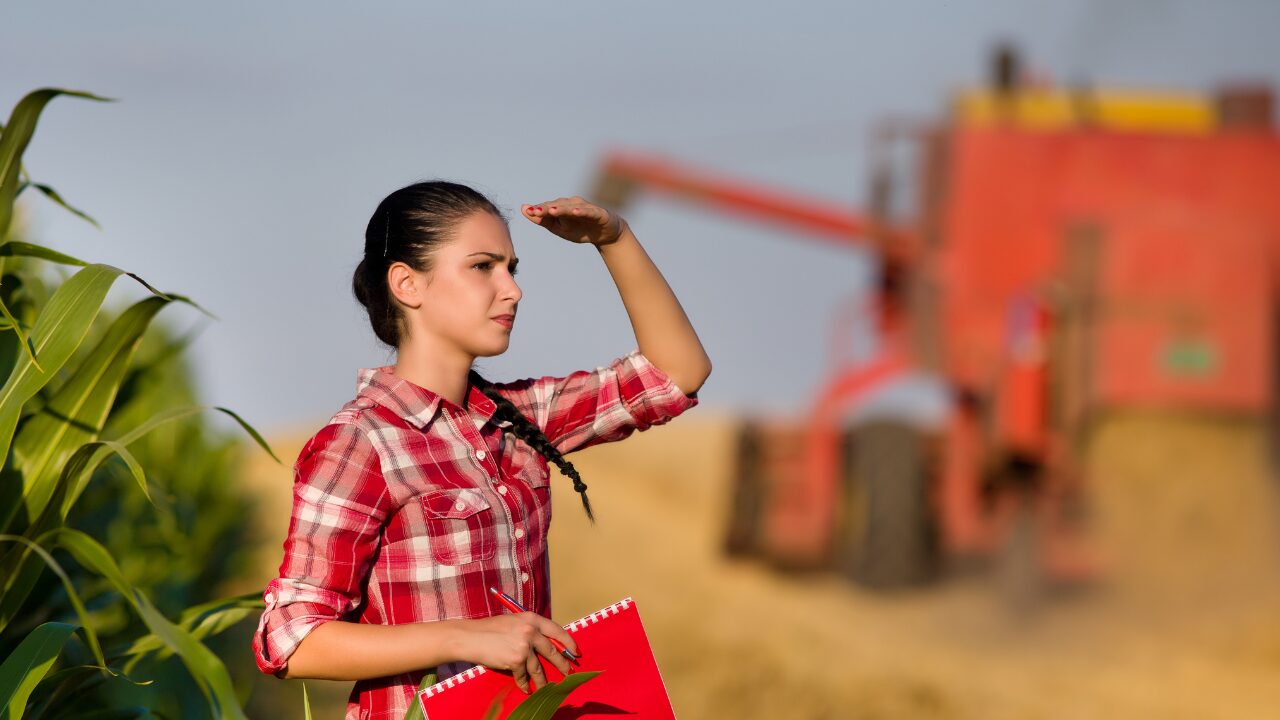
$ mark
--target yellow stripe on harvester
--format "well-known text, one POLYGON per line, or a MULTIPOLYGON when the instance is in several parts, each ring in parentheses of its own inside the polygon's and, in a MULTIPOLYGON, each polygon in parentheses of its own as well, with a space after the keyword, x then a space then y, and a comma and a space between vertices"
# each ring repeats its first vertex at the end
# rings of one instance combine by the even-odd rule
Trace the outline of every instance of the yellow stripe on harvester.
POLYGON ((1085 127, 1093 127, 1118 131, 1202 134, 1213 132, 1218 127, 1218 114, 1214 102, 1202 96, 1189 94, 1100 91, 1035 90, 1030 89, 1007 94, 988 90, 971 91, 960 94, 954 103, 954 116, 961 125, 972 126, 1012 125, 1020 129, 1049 131, 1085 127))

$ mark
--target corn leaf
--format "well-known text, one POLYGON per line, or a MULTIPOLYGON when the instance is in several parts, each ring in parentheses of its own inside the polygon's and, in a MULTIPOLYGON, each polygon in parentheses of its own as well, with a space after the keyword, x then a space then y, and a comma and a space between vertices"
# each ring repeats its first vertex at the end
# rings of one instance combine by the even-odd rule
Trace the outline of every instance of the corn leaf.
MULTIPOLYGON (((251 614, 262 610, 264 606, 262 596, 256 592, 202 604, 185 609, 177 622, 178 626, 187 631, 197 640, 219 633, 233 626, 251 614)), ((132 657, 123 667, 127 674, 142 660, 152 653, 156 653, 156 659, 161 660, 173 654, 154 633, 139 637, 124 654, 132 657)))
POLYGON ((520 703, 508 716, 506 720, 549 720, 563 703, 571 692, 598 675, 602 671, 590 671, 586 672, 572 673, 559 682, 549 682, 520 703))
POLYGON ((0 135, 0 240, 6 239, 12 222, 14 204, 21 173, 22 156, 34 133, 38 119, 46 104, 56 96, 65 95, 109 102, 113 99, 99 97, 87 92, 50 88, 43 88, 30 93, 20 100, 13 110, 0 135))
MULTIPOLYGON (((38 517, 52 496, 64 466, 75 451, 87 442, 95 440, 104 424, 129 365, 145 331, 154 317, 169 301, 151 296, 133 305, 118 317, 72 375, 49 401, 39 414, 25 422, 14 441, 11 464, 22 475, 24 504, 28 520, 38 517)), ((8 518, 1 518, 0 529, 8 526, 8 518)), ((142 471, 138 467, 134 474, 139 477, 142 471)), ((126 452, 126 462, 132 461, 126 452)))
POLYGON ((278 463, 282 463, 259 433, 237 414, 229 409, 218 406, 190 406, 183 408, 178 408, 159 413, 146 422, 116 439, 121 443, 127 445, 159 425, 193 415, 210 409, 217 410, 231 417, 278 463))
POLYGON ((96 228, 101 230, 100 224, 86 213, 68 204, 52 187, 39 183, 29 182, 21 184, 16 194, 20 194, 25 187, 33 187, 39 190, 46 196, 54 202, 68 211, 91 224, 96 228))
POLYGON ((0 702, 4 706, 6 720, 19 720, 23 715, 29 696, 57 659, 75 629, 74 625, 52 622, 41 625, 27 635, 0 667, 0 702))
POLYGON ((136 706, 125 708, 112 708, 80 713, 76 715, 76 720, 135 720, 141 718, 152 718, 156 716, 147 707, 136 706))
POLYGON ((81 446, 66 464, 69 474, 64 481, 67 492, 59 509, 61 518, 65 519, 74 503, 98 467, 112 454, 118 455, 125 463, 135 481, 148 501, 154 505, 142 467, 124 445, 115 441, 94 441, 81 446))
POLYGON ((425 674, 414 694, 414 699, 409 709, 406 713, 403 720, 423 720, 424 716, 421 705, 421 701, 418 694, 423 690, 437 683, 438 674, 434 670, 425 674))
POLYGON ((88 535, 70 528, 60 528, 50 533, 56 535, 58 545, 68 550, 82 566, 102 576, 119 591, 132 606, 149 630, 160 638, 184 663, 209 703, 214 717, 246 720, 225 665, 206 647, 187 632, 164 617, 151 603, 144 594, 132 587, 125 579, 118 566, 104 547, 88 535))
POLYGON ((34 560, 39 559, 59 577, 70 602, 79 619, 90 648, 102 669, 109 672, 98 638, 90 622, 88 613, 73 583, 65 571, 41 544, 47 535, 34 542, 26 537, 10 535, 0 535, 0 542, 16 542, 26 547, 20 559, 20 571, 7 578, 0 592, 0 630, 4 629, 19 609, 38 578, 40 567, 34 560), (30 557, 29 552, 37 557, 30 557))
POLYGON ((36 353, 28 333, 23 330, 21 324, 12 314, 3 300, 0 300, 0 314, 2 314, 6 322, 6 328, 12 328, 17 336, 19 342, 28 354, 28 356, 35 365, 38 371, 41 369, 36 359, 36 353))
POLYGON ((0 458, 8 458, 15 428, 23 407, 64 365, 83 340, 100 309, 106 294, 121 270, 110 266, 94 264, 81 269, 59 287, 38 317, 31 333, 32 346, 29 356, 19 358, 0 392, 0 458), (44 359, 44 365, 38 368, 35 363, 36 354, 44 359))
POLYGON ((0 244, 0 256, 8 257, 19 256, 33 257, 48 260, 62 264, 77 266, 88 266, 87 262, 42 246, 19 241, 11 241, 0 244))

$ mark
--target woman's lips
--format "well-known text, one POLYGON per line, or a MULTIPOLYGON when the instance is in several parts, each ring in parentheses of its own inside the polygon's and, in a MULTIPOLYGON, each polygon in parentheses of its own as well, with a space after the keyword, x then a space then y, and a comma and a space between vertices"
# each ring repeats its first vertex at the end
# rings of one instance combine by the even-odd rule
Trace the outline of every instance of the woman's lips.
POLYGON ((510 330, 513 327, 514 323, 514 315, 502 315, 492 319, 510 330))

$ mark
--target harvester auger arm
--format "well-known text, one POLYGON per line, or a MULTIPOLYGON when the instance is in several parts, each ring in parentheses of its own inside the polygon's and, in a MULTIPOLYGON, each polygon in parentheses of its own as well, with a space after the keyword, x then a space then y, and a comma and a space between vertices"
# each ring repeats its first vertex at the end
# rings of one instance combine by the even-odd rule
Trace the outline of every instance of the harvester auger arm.
POLYGON ((657 192, 703 206, 709 206, 727 213, 765 221, 844 247, 868 247, 902 261, 913 245, 911 234, 904 229, 880 222, 854 208, 722 177, 649 154, 614 151, 606 154, 593 185, 590 197, 603 205, 622 210, 639 191, 657 192))

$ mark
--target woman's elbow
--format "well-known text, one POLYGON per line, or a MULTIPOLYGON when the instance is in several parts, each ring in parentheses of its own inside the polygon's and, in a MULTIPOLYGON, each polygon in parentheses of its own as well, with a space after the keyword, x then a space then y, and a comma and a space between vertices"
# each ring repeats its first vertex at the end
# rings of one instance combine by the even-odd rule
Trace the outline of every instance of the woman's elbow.
POLYGON ((680 378, 672 378, 675 385, 683 391, 685 395, 691 396, 697 393, 705 382, 711 373, 712 367, 708 357, 703 364, 696 368, 686 372, 680 378))

